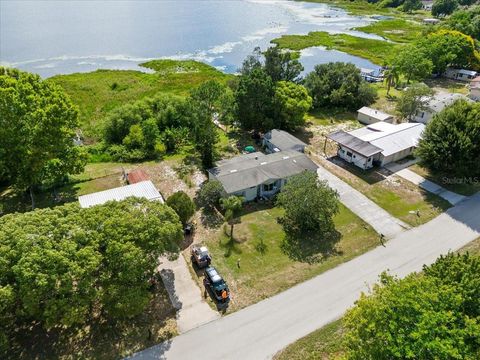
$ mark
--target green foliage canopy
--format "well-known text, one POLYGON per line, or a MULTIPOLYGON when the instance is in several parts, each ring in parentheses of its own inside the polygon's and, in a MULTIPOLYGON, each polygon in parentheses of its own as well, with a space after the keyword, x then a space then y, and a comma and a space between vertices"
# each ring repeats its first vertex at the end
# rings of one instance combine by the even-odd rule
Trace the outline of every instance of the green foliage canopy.
POLYGON ((363 106, 370 105, 376 99, 376 91, 362 79, 360 71, 355 65, 348 63, 337 62, 333 63, 322 64, 315 66, 314 70, 307 75, 305 79, 304 84, 313 100, 313 105, 315 108, 328 107, 340 107, 352 110, 356 110, 363 106))
POLYGON ((204 207, 210 210, 216 207, 220 204, 220 199, 226 195, 225 191, 222 185, 219 181, 215 180, 209 180, 202 185, 197 194, 196 199, 200 206, 204 207))
POLYGON ((171 207, 177 214, 183 224, 186 224, 190 218, 194 215, 195 211, 195 205, 191 199, 186 193, 182 191, 178 191, 170 196, 166 201, 167 205, 171 207))
POLYGON ((381 283, 374 286, 370 295, 363 294, 354 307, 347 312, 344 321, 347 332, 345 336, 349 359, 476 359, 480 354, 480 258, 466 255, 449 255, 438 259, 434 265, 424 268, 424 274, 412 274, 401 280, 382 274, 381 283))
POLYGON ((433 64, 429 58, 425 56, 425 52, 420 48, 414 45, 408 45, 401 48, 399 52, 396 55, 392 63, 393 67, 397 69, 400 73, 404 75, 408 84, 412 80, 423 80, 432 74, 433 64))
POLYGON ((417 154, 420 158, 422 164, 435 172, 443 173, 451 176, 476 177, 480 176, 480 104, 461 100, 456 102, 439 113, 429 122, 417 149, 417 154))
POLYGON ((309 95, 305 87, 291 82, 283 81, 279 81, 276 85, 274 100, 277 122, 276 127, 289 130, 293 130, 297 127, 305 124, 305 115, 312 105, 312 99, 309 95))
POLYGON ((82 171, 86 160, 81 147, 74 145, 75 130, 78 126, 78 113, 77 109, 59 86, 41 80, 40 76, 16 70, 0 67, 0 177, 7 180, 20 189, 26 189, 41 185, 52 186, 69 174, 75 174, 82 171))
POLYGON ((37 321, 47 329, 61 326, 69 327, 84 323, 96 315, 110 320, 130 318, 142 312, 150 298, 149 285, 158 265, 158 257, 167 252, 177 252, 183 234, 178 217, 173 210, 161 203, 132 198, 121 202, 110 202, 105 205, 82 209, 73 204, 21 214, 11 214, 0 218, 0 317, 3 321, 0 325, 0 343, 16 327, 21 327, 37 321))
POLYGON ((334 230, 333 216, 339 211, 338 198, 337 192, 329 187, 326 181, 320 181, 317 176, 316 172, 307 171, 291 177, 278 196, 277 200, 277 204, 285 209, 285 215, 279 220, 287 233, 326 233, 334 230))
POLYGON ((425 109, 428 103, 432 97, 434 92, 430 87, 423 83, 417 83, 411 85, 403 91, 397 103, 396 109, 404 120, 405 119, 412 120, 416 113, 425 109))

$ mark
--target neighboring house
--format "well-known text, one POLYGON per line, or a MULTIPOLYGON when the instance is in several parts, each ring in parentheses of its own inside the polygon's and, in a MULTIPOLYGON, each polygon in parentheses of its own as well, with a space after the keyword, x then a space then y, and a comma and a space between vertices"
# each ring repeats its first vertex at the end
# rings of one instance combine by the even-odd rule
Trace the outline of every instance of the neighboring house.
POLYGON ((79 196, 79 203, 82 208, 88 208, 92 206, 104 204, 109 201, 120 201, 130 197, 134 197, 145 198, 152 201, 154 200, 163 203, 164 201, 162 196, 151 181, 144 181, 134 184, 124 186, 82 196, 79 196))
POLYGON ((462 69, 448 68, 447 68, 444 74, 445 78, 453 79, 461 81, 469 81, 473 79, 478 75, 476 71, 462 69))
POLYGON ((357 118, 359 122, 366 124, 372 124, 374 123, 383 121, 384 122, 393 123, 394 119, 392 115, 382 112, 378 110, 367 107, 362 107, 362 108, 358 110, 357 118))
POLYGON ((470 88, 469 94, 469 98, 475 101, 480 101, 480 76, 477 77, 471 80, 469 88, 470 88))
POLYGON ((127 174, 127 180, 128 184, 134 184, 139 182, 146 181, 150 180, 149 176, 142 170, 141 169, 137 169, 132 171, 127 174))
MULTIPOLYGON (((422 9, 427 11, 431 11, 432 9, 433 4, 433 0, 423 0, 421 1, 422 5, 422 9)), ((435 20, 437 20, 436 18, 435 20)))
POLYGON ((338 156, 346 161, 355 165, 363 169, 368 169, 377 165, 382 166, 392 162, 400 160, 412 154, 417 145, 425 126, 424 124, 414 123, 404 123, 395 125, 383 122, 379 122, 368 126, 348 132, 340 130, 326 136, 338 144, 338 156))
POLYGON ((258 152, 238 156, 231 159, 219 161, 216 168, 208 170, 209 175, 209 179, 214 179, 219 181, 228 195, 233 195, 242 196, 245 201, 250 201, 260 198, 269 198, 279 192, 291 176, 299 174, 305 171, 314 171, 319 167, 304 154, 294 150, 289 150, 265 155, 264 153, 258 152))
POLYGON ((273 129, 265 134, 263 138, 263 145, 266 149, 267 152, 272 153, 283 151, 293 150, 295 151, 304 152, 304 148, 308 145, 303 142, 294 136, 287 132, 282 130, 273 129))
POLYGON ((423 22, 424 23, 430 25, 435 25, 439 23, 440 21, 439 19, 431 18, 426 18, 422 20, 423 22))
POLYGON ((417 112, 412 120, 421 123, 426 124, 432 119, 434 115, 440 112, 445 108, 451 105, 456 101, 462 99, 469 100, 466 96, 458 93, 436 93, 432 98, 426 105, 425 109, 417 112))

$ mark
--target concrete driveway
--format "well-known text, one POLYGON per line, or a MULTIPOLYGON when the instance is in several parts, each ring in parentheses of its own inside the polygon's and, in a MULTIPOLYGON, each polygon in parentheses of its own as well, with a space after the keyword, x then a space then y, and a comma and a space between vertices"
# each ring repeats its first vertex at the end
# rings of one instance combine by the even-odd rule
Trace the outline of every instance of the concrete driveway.
POLYGON ((190 266, 186 261, 181 253, 178 258, 172 261, 165 257, 160 258, 161 262, 159 270, 173 306, 177 311, 176 317, 178 330, 181 334, 208 322, 218 319, 220 316, 218 312, 211 309, 209 305, 203 300, 201 291, 198 286, 192 278, 188 268, 190 266))
POLYGON ((328 182, 329 186, 338 191, 341 202, 358 216, 373 227, 377 233, 385 235, 386 238, 391 238, 399 234, 410 227, 406 223, 396 218, 358 191, 339 178, 320 166, 317 171, 319 179, 325 180, 328 182))
POLYGON ((380 273, 388 269, 391 273, 402 277, 412 272, 421 270, 423 265, 433 263, 439 255, 458 249, 480 236, 480 194, 477 194, 425 224, 413 229, 401 233, 388 242, 386 247, 379 247, 354 259, 275 296, 232 314, 194 329, 171 340, 133 355, 132 359, 192 359, 199 356, 209 359, 270 359, 275 353, 296 340, 340 317, 369 286, 376 282, 380 273))

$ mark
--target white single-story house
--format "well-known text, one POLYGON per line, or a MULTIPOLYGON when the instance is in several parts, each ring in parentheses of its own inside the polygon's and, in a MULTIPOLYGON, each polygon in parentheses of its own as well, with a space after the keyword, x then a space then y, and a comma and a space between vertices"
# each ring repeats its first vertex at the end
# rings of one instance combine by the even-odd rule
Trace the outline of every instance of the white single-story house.
POLYGON ((476 71, 461 69, 449 68, 451 67, 447 68, 444 74, 445 78, 453 79, 461 81, 469 81, 475 78, 478 74, 476 71))
POLYGON ((377 165, 382 166, 392 162, 400 160, 412 154, 417 145, 425 126, 424 124, 414 123, 404 123, 395 125, 383 122, 379 122, 348 132, 341 130, 326 136, 338 144, 338 156, 346 161, 355 165, 365 170, 377 165))
POLYGON ((475 101, 480 101, 480 76, 477 76, 477 77, 471 80, 469 88, 469 98, 475 101))
POLYGON ((120 201, 130 197, 146 198, 151 201, 157 201, 164 202, 163 198, 153 183, 150 180, 111 189, 90 194, 79 196, 79 203, 82 208, 88 208, 97 205, 101 205, 109 201, 120 201))
POLYGON ((458 100, 463 99, 469 101, 468 97, 462 94, 456 93, 442 93, 444 92, 435 94, 432 98, 427 104, 425 109, 417 111, 413 119, 413 121, 421 123, 426 124, 432 119, 434 115, 440 112, 445 108, 451 105, 458 100))
POLYGON ((371 124, 382 121, 384 122, 393 123, 394 121, 394 116, 372 108, 368 107, 363 107, 357 111, 357 117, 358 121, 364 124, 371 124))
POLYGON ((218 180, 222 185, 226 193, 230 195, 242 196, 245 201, 252 201, 258 198, 269 198, 279 192, 291 176, 299 174, 305 171, 315 171, 319 167, 304 154, 293 150, 266 154, 259 152, 242 155, 229 159, 218 162, 215 168, 208 170, 210 180, 218 180))
POLYGON ((290 150, 304 152, 304 148, 308 145, 286 131, 274 129, 265 134, 263 137, 263 145, 267 152, 271 153, 290 150))
POLYGON ((439 23, 440 21, 439 19, 433 18, 426 18, 422 20, 423 22, 424 23, 430 25, 434 25, 439 23))
POLYGON ((424 10, 431 11, 433 4, 433 0, 423 0, 421 1, 422 5, 422 9, 424 10))

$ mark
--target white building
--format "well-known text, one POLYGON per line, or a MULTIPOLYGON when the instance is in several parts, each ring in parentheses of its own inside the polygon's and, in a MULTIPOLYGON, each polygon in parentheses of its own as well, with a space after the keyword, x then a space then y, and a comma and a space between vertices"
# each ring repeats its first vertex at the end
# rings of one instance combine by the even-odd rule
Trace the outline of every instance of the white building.
POLYGON ((432 98, 427 104, 424 110, 417 111, 413 119, 413 121, 421 123, 426 124, 432 119, 434 115, 440 112, 445 108, 451 105, 458 100, 462 99, 468 101, 469 99, 464 95, 457 93, 436 93, 432 98))
POLYGON ((334 141, 338 144, 338 156, 346 161, 355 165, 363 169, 369 169, 376 165, 382 166, 392 162, 400 160, 412 154, 417 145, 425 126, 424 124, 414 123, 404 123, 395 125, 383 122, 379 122, 368 126, 348 132, 342 131, 338 131, 328 135, 328 138, 334 141))
POLYGON ((458 69, 452 68, 448 67, 450 68, 447 68, 445 74, 443 75, 447 78, 462 81, 469 81, 475 78, 478 74, 476 71, 462 69, 458 69))
POLYGON ((382 121, 384 122, 393 123, 395 118, 391 115, 369 107, 363 107, 357 111, 357 117, 358 121, 362 123, 367 125, 382 121))
POLYGON ((242 196, 245 201, 251 201, 257 198, 269 198, 278 193, 285 184, 288 178, 304 171, 316 171, 317 165, 304 154, 294 150, 277 152, 266 155, 260 152, 242 155, 230 159, 219 161, 216 168, 208 170, 209 178, 219 181, 228 195, 242 196))
POLYGON ((145 198, 152 201, 154 200, 163 203, 164 201, 162 196, 151 181, 148 180, 129 185, 124 186, 103 191, 81 196, 79 196, 79 203, 82 208, 88 208, 97 205, 101 205, 109 201, 120 201, 132 197, 145 198))
POLYGON ((480 76, 477 77, 471 80, 469 88, 469 98, 475 101, 480 101, 480 76))

